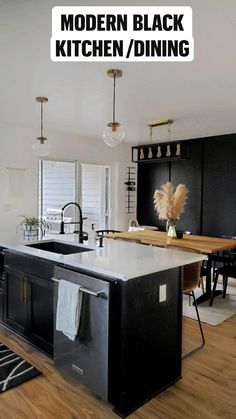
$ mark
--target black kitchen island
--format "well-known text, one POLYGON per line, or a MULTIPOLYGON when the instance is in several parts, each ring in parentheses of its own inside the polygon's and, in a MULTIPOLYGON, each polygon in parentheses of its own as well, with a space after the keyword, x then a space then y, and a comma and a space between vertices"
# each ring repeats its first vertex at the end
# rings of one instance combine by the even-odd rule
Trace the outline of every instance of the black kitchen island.
POLYGON ((181 338, 182 308, 181 275, 183 265, 201 260, 204 256, 175 251, 113 241, 109 240, 102 249, 70 255, 55 255, 48 252, 23 246, 15 246, 4 251, 5 264, 4 275, 4 311, 3 324, 54 358, 55 367, 68 377, 72 377, 84 384, 94 393, 112 404, 116 413, 124 417, 154 396, 181 378, 181 338), (75 341, 71 341, 62 333, 55 330, 54 320, 57 303, 57 291, 58 283, 62 278, 78 284, 90 293, 84 293, 79 332, 75 341))

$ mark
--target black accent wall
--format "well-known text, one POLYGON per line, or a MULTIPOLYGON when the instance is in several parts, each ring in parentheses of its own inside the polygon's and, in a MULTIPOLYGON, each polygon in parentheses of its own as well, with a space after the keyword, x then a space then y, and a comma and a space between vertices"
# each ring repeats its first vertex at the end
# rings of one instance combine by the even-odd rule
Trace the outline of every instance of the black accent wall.
POLYGON ((161 185, 169 180, 176 186, 180 183, 184 183, 187 187, 189 191, 188 199, 185 212, 177 222, 177 229, 189 230, 194 234, 200 234, 212 236, 229 235, 236 236, 236 134, 230 134, 221 136, 187 140, 189 151, 189 158, 184 160, 164 162, 138 162, 138 171, 137 208, 137 218, 140 224, 147 225, 156 225, 161 229, 165 229, 165 222, 159 220, 154 208, 153 201, 153 196, 155 189, 159 189, 161 185))

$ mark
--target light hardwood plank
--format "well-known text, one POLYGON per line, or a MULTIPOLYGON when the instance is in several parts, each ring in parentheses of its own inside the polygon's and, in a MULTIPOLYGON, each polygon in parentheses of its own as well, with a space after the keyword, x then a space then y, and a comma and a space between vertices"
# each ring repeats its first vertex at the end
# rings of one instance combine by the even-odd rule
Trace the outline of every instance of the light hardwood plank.
POLYGON ((236 247, 236 240, 220 238, 203 236, 191 235, 184 235, 182 239, 172 238, 167 237, 166 232, 145 230, 143 231, 138 231, 118 233, 109 233, 105 238, 114 239, 139 240, 143 244, 147 244, 161 247, 165 247, 167 245, 177 245, 183 248, 190 248, 198 250, 203 253, 212 254, 226 250, 229 250, 236 247))
MULTIPOLYGON (((234 419, 236 415, 236 315, 220 325, 215 327, 207 325, 203 325, 207 343, 204 349, 184 360, 182 373, 183 377, 179 382, 154 398, 128 417, 132 419, 216 419, 224 417, 226 419, 234 419)), ((56 371, 51 360, 6 329, 0 326, 0 341, 22 356, 42 371, 43 375, 36 378, 0 395, 0 419, 107 419, 111 419, 119 417, 112 412, 112 406, 97 398, 81 385, 67 380, 56 371)), ((197 322, 190 319, 184 318, 183 326, 184 334, 184 351, 188 350, 198 344, 200 339, 197 322)))

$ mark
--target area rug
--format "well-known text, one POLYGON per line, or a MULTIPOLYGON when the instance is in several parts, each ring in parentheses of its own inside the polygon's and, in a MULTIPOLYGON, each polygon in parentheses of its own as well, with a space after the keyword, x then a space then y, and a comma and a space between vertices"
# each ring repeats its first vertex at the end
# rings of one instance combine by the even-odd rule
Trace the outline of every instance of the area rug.
MULTIPOLYGON (((201 321, 210 325, 214 326, 218 325, 231 317, 236 314, 236 288, 227 286, 227 294, 225 299, 222 298, 222 295, 215 297, 213 302, 213 306, 209 307, 209 301, 207 301, 198 305, 199 312, 201 321)), ((196 315, 196 311, 194 306, 189 306, 189 300, 188 296, 184 295, 183 298, 183 315, 193 319, 197 319, 196 315)), ((196 288, 195 293, 196 297, 200 296, 202 292, 200 288, 196 288)), ((218 289, 222 290, 222 285, 220 285, 218 289)))
POLYGON ((29 363, 15 353, 6 346, 0 343, 0 393, 10 389, 31 379, 42 373, 39 371, 29 363))

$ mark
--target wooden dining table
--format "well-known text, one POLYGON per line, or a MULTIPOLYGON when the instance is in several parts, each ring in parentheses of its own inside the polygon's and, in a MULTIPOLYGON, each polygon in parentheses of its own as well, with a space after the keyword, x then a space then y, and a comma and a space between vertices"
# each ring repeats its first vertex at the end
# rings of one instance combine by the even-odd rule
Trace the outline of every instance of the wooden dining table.
MULTIPOLYGON (((211 295, 211 278, 213 256, 220 252, 228 251, 236 248, 236 240, 224 238, 212 237, 196 235, 185 235, 180 239, 167 237, 166 232, 161 231, 139 230, 137 231, 115 233, 111 233, 105 236, 111 239, 118 239, 130 241, 136 241, 141 244, 150 245, 161 247, 165 247, 168 245, 181 247, 183 251, 186 249, 194 249, 208 256, 206 263, 206 290, 197 300, 198 304, 210 299, 211 295)), ((222 292, 216 289, 215 294, 217 295, 222 292)))

